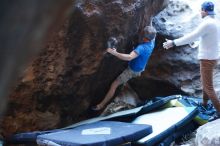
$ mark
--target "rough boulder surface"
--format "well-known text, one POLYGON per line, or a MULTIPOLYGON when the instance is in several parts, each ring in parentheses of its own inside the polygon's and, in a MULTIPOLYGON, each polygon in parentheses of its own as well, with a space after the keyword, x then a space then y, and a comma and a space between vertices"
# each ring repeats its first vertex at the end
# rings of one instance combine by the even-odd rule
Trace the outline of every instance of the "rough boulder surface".
POLYGON ((196 137, 195 141, 196 145, 201 146, 219 146, 220 144, 220 119, 218 119, 212 122, 210 122, 204 125, 199 127, 197 130, 196 137))
MULTIPOLYGON (((199 63, 197 59, 197 48, 192 48, 188 45, 165 50, 161 47, 166 38, 171 39, 177 38, 193 30, 200 22, 198 0, 110 0, 75 0, 71 5, 71 12, 69 17, 65 17, 64 21, 57 20, 57 24, 56 31, 52 31, 49 35, 40 52, 24 70, 9 98, 7 109, 4 116, 1 120, 1 133, 5 136, 20 132, 24 132, 38 130, 45 130, 63 127, 91 117, 89 107, 96 104, 102 100, 108 90, 111 83, 127 66, 127 62, 105 53, 107 40, 111 37, 115 37, 118 41, 117 50, 123 53, 129 53, 138 43, 139 37, 145 25, 153 24, 158 32, 156 40, 156 46, 145 72, 139 77, 128 82, 129 88, 118 87, 116 94, 115 104, 109 104, 120 110, 125 108, 116 104, 125 100, 119 97, 133 96, 135 103, 129 104, 125 103, 126 108, 132 108, 142 101, 158 96, 166 96, 174 94, 185 94, 192 95, 197 97, 202 95, 199 71, 199 63)), ((214 83, 218 96, 220 93, 220 85, 218 81, 220 74, 216 69, 214 76, 214 83)), ((108 109, 105 113, 112 113, 108 109)), ((124 101, 129 102, 130 98, 124 101)), ((219 64, 216 68, 219 69, 219 64)))
MULTIPOLYGON (((157 29, 159 35, 158 38, 158 45, 159 50, 153 54, 156 57, 152 57, 148 70, 149 70, 148 74, 155 78, 168 81, 173 84, 184 92, 190 95, 197 97, 202 97, 202 90, 200 78, 199 67, 199 62, 197 58, 197 49, 196 45, 190 45, 195 47, 193 48, 188 45, 183 46, 179 47, 175 47, 168 50, 161 49, 162 42, 165 42, 164 37, 170 39, 175 39, 180 37, 188 33, 193 31, 199 25, 202 20, 200 14, 202 1, 198 0, 170 0, 170 1, 166 9, 159 13, 154 19, 153 23, 157 29)), ((220 97, 220 86, 219 82, 220 76, 219 72, 220 66, 218 64, 214 73, 214 84, 216 92, 220 97)), ((220 3, 219 1, 212 0, 214 1, 216 8, 215 10, 217 14, 220 12, 220 8, 217 7, 220 3)), ((219 15, 216 15, 218 22, 220 19, 219 15)), ((198 40, 194 40, 195 44, 198 42, 198 40)))
MULTIPOLYGON (((35 57, 32 62, 29 62, 29 66, 25 69, 16 86, 10 95, 6 112, 1 125, 2 133, 6 136, 16 132, 22 132, 38 130, 52 129, 65 126, 85 119, 89 117, 88 110, 90 106, 98 103, 103 97, 107 91, 111 83, 120 72, 127 67, 127 62, 123 62, 108 54, 105 54, 106 44, 109 37, 115 37, 119 40, 118 51, 126 53, 130 52, 137 43, 138 35, 143 29, 145 25, 149 25, 153 16, 157 14, 166 7, 168 0, 130 0, 126 1, 118 0, 102 0, 98 1, 94 0, 77 0, 72 2, 72 11, 69 17, 65 18, 65 22, 59 25, 56 31, 51 32, 49 36, 49 41, 47 41, 38 56, 35 57)), ((59 18, 56 22, 59 23, 59 18)))

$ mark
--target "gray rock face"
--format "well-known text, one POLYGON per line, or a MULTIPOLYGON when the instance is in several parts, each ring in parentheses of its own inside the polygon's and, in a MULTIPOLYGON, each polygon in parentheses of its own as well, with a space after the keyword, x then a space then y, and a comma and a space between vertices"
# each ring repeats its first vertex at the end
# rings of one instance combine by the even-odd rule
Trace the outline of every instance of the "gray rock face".
MULTIPOLYGON (((201 87, 200 77, 199 70, 199 62, 197 58, 197 48, 192 48, 188 45, 179 47, 172 48, 168 50, 164 50, 162 47, 162 44, 165 40, 165 38, 172 39, 177 38, 191 31, 198 26, 201 21, 200 14, 200 6, 203 1, 193 0, 171 0, 167 8, 165 9, 156 16, 153 22, 159 32, 158 41, 158 47, 157 45, 158 50, 154 53, 149 66, 149 71, 146 75, 158 78, 162 80, 166 80, 170 82, 179 88, 183 91, 191 95, 196 96, 202 96, 201 87)), ((218 95, 220 95, 220 86, 219 77, 220 75, 218 71, 220 68, 219 64, 214 74, 214 84, 218 95)), ((219 1, 214 1, 216 5, 216 13, 220 13, 219 12, 218 4, 219 6, 219 1)), ((217 15, 217 20, 220 17, 217 15)))
MULTIPOLYGON (((192 30, 198 26, 201 21, 202 20, 200 15, 201 5, 204 2, 200 0, 170 0, 169 4, 166 9, 165 9, 156 16, 154 20, 157 30, 164 36, 166 36, 172 38, 176 38, 182 36, 187 33, 192 31, 192 30)), ((212 0, 212 1, 215 5, 216 18, 220 20, 220 16, 218 15, 220 11, 220 7, 217 6, 220 4, 219 0, 212 0)))
POLYGON ((184 1, 170 1, 170 2, 167 8, 155 17, 155 21, 154 22, 158 31, 162 34, 162 35, 171 37, 176 38, 181 36, 192 29, 197 22, 199 17, 197 15, 193 14, 193 12, 190 6, 184 1))
POLYGON ((197 146, 219 146, 220 144, 220 119, 219 119, 217 120, 216 120, 212 122, 210 122, 204 125, 199 127, 197 130, 196 137, 195 141, 197 146))

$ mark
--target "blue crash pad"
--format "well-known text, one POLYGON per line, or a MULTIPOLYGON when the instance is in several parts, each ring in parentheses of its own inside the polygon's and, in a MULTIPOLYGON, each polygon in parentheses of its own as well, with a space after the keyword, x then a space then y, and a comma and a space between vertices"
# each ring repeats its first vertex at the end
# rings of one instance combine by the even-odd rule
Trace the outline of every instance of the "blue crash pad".
POLYGON ((144 124, 135 124, 122 122, 110 121, 102 121, 98 122, 82 125, 78 127, 72 129, 62 130, 58 132, 51 133, 37 136, 37 143, 41 145, 45 144, 49 142, 60 145, 65 146, 109 146, 122 144, 124 143, 136 141, 141 138, 148 135, 148 134, 152 133, 152 126, 144 124))

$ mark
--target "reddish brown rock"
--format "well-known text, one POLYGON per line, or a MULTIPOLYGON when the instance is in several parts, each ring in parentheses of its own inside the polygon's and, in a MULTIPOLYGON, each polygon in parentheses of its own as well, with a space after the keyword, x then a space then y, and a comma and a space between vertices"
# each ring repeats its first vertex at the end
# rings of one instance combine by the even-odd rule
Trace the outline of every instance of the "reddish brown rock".
POLYGON ((46 46, 29 66, 30 66, 10 96, 8 109, 3 120, 2 126, 4 135, 9 135, 16 132, 51 129, 61 127, 74 123, 89 117, 88 112, 89 106, 98 103, 103 97, 108 89, 110 84, 121 71, 127 66, 127 62, 121 61, 112 56, 105 53, 106 43, 109 37, 114 36, 119 40, 118 51, 126 53, 130 52, 135 44, 137 44, 138 36, 139 32, 142 31, 145 25, 149 25, 152 17, 162 10, 167 5, 167 0, 132 0, 126 1, 116 0, 112 1, 108 0, 102 0, 98 1, 92 0, 81 0, 73 3, 71 16, 54 32, 50 34, 50 39, 46 44, 46 46))

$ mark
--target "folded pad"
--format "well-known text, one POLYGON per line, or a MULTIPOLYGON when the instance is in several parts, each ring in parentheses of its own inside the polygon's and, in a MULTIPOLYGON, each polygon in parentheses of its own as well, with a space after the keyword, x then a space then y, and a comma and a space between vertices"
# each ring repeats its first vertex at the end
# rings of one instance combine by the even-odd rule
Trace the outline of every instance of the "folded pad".
POLYGON ((122 122, 110 121, 99 121, 101 122, 97 122, 84 125, 72 129, 62 130, 58 132, 56 132, 37 136, 37 142, 39 145, 43 145, 47 143, 52 143, 64 146, 109 146, 122 144, 124 143, 136 141, 141 138, 148 135, 148 134, 152 133, 152 126, 144 124, 135 124, 122 122))

